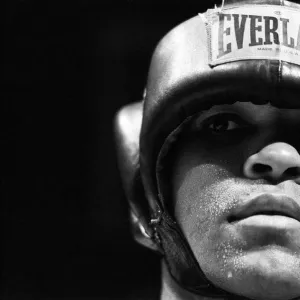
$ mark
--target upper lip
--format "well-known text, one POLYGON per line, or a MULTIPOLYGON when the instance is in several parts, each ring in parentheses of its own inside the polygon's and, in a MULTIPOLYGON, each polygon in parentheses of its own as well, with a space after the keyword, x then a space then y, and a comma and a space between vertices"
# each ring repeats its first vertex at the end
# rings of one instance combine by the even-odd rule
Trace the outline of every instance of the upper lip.
POLYGON ((300 222, 300 207, 298 203, 294 199, 284 195, 262 194, 258 196, 237 207, 237 208, 229 218, 231 222, 246 218, 254 215, 261 214, 267 214, 288 216, 297 220, 300 222))

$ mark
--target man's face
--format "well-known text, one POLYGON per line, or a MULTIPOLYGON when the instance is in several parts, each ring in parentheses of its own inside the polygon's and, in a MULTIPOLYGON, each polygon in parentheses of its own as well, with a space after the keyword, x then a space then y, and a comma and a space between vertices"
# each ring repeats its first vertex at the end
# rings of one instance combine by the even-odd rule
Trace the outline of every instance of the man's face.
POLYGON ((175 218, 181 227, 194 254, 206 276, 216 285, 226 290, 252 298, 261 299, 289 299, 300 296, 300 222, 295 218, 300 218, 300 157, 298 152, 300 148, 300 110, 279 109, 268 105, 257 105, 239 102, 232 105, 216 106, 200 115, 193 120, 189 134, 178 142, 173 167, 172 189, 174 201, 173 205, 175 218))

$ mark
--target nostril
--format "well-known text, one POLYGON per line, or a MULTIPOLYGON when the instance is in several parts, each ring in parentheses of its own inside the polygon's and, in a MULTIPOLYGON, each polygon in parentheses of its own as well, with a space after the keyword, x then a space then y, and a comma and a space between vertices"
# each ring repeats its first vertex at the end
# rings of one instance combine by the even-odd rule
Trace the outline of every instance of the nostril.
POLYGON ((291 177, 295 177, 300 176, 300 168, 298 167, 290 167, 292 168, 288 168, 284 173, 285 176, 291 177))
POLYGON ((257 163, 253 165, 252 170, 255 173, 264 173, 272 171, 272 167, 271 167, 268 165, 257 163))

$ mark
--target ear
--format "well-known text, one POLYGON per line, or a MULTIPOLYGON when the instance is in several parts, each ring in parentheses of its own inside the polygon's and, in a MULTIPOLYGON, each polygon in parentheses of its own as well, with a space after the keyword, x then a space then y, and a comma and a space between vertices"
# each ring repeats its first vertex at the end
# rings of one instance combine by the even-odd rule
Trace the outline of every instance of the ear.
POLYGON ((153 234, 152 228, 149 226, 150 214, 140 174, 139 153, 139 141, 142 122, 143 110, 143 101, 131 104, 124 107, 117 112, 114 123, 115 139, 118 160, 118 164, 121 176, 123 186, 130 208, 130 218, 134 237, 136 241, 145 246, 157 251, 157 247, 152 238, 153 234))

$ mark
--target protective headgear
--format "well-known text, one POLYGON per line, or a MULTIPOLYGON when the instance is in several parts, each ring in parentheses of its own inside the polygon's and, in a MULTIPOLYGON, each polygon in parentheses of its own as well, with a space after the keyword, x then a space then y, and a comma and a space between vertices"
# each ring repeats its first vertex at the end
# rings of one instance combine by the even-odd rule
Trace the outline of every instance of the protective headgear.
POLYGON ((222 7, 218 7, 196 16, 179 25, 163 38, 157 47, 152 58, 145 94, 143 101, 122 108, 116 116, 115 123, 116 141, 120 168, 126 194, 130 204, 135 236, 140 242, 160 251, 163 255, 171 275, 184 288, 194 293, 206 296, 232 298, 234 295, 215 286, 206 278, 191 250, 180 228, 168 210, 163 186, 160 174, 164 160, 172 143, 186 122, 195 114, 218 104, 231 104, 238 100, 230 94, 239 93, 243 95, 238 101, 250 101, 256 104, 269 104, 282 108, 300 108, 300 100, 288 96, 300 92, 300 4, 281 0, 272 0, 236 1, 226 1, 222 7), (246 96, 247 92, 254 96, 250 98, 246 96))

